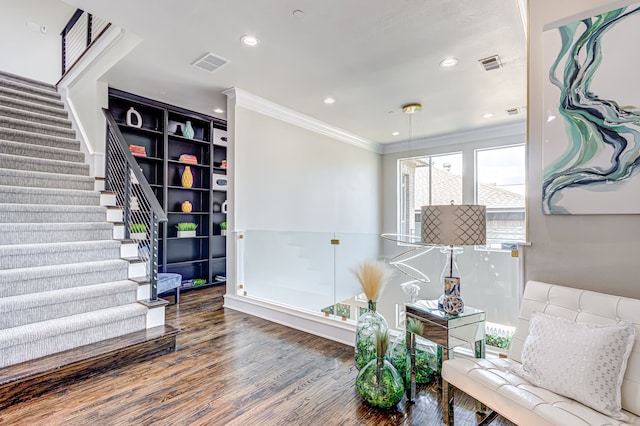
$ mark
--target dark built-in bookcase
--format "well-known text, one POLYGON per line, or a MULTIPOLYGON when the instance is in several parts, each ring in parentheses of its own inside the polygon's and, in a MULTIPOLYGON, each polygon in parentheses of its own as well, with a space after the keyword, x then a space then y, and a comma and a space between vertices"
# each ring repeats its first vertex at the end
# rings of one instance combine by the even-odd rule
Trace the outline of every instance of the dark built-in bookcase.
POLYGON ((223 283, 226 276, 226 238, 222 233, 220 224, 228 219, 222 205, 227 199, 225 180, 227 173, 226 162, 227 154, 226 121, 111 88, 109 92, 109 108, 128 144, 144 148, 145 156, 135 155, 136 160, 168 217, 168 222, 161 225, 159 248, 159 271, 182 274, 182 289, 195 288, 193 280, 199 278, 207 280, 205 286, 223 283), (176 224, 181 222, 193 222, 197 224, 196 237, 178 238, 176 224), (132 126, 127 124, 127 113, 132 106, 141 117, 142 127, 135 127, 137 120, 132 120, 132 126), (183 188, 182 175, 187 165, 193 176, 193 187, 183 188), (184 133, 189 120, 194 131, 192 139, 179 134, 179 126, 184 133), (197 164, 189 164, 178 160, 184 154, 197 157, 197 164), (188 200, 192 206, 192 211, 188 213, 182 212, 181 205, 188 200))

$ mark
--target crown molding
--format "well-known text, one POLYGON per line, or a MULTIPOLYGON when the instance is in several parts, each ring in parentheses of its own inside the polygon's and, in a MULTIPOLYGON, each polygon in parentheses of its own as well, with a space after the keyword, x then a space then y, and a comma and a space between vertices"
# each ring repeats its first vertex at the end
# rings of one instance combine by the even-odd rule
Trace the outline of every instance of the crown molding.
POLYGON ((378 153, 382 152, 381 146, 378 142, 371 141, 319 120, 311 117, 235 87, 233 87, 223 92, 228 98, 236 100, 236 105, 288 123, 332 138, 337 140, 351 144, 363 149, 378 153))
MULTIPOLYGON (((513 138, 515 143, 523 143, 526 139, 526 120, 519 120, 507 124, 468 130, 431 137, 419 138, 411 140, 411 150, 415 150, 443 146, 476 142, 493 139, 513 138)), ((407 151, 408 140, 405 140, 383 145, 382 149, 382 153, 387 154, 407 151)))

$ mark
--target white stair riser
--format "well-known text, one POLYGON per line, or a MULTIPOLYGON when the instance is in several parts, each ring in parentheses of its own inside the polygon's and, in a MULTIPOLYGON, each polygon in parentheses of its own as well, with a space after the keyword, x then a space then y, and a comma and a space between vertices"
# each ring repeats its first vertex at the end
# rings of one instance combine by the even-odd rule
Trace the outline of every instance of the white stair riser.
POLYGON ((107 215, 106 220, 109 222, 115 223, 119 222, 123 222, 123 211, 120 209, 108 209, 107 211, 107 215))
POLYGON ((121 245, 120 252, 120 256, 123 258, 131 258, 138 257, 138 247, 137 243, 124 243, 121 245))
POLYGON ((143 300, 149 300, 150 296, 150 285, 151 284, 147 283, 145 284, 141 284, 138 286, 137 295, 137 299, 138 301, 143 300))
POLYGON ((133 263, 130 263, 129 268, 129 278, 141 277, 146 276, 146 263, 144 262, 137 262, 133 263))
POLYGON ((116 206, 116 194, 114 193, 101 193, 100 196, 100 205, 103 206, 116 206))
POLYGON ((165 305, 162 306, 152 307, 148 309, 146 320, 146 327, 147 329, 158 326, 164 325, 165 315, 165 305))
POLYGON ((125 229, 123 225, 114 225, 113 232, 113 239, 120 240, 125 238, 125 229))

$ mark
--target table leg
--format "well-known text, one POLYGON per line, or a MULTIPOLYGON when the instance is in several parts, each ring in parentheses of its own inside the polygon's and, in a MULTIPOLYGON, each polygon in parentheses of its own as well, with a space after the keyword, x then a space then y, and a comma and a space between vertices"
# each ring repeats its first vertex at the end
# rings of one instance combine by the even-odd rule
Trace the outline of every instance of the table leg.
POLYGON ((447 382, 443 380, 442 383, 442 388, 443 422, 448 426, 454 426, 454 403, 453 399, 454 391, 453 387, 447 382))
MULTIPOLYGON (((475 342, 475 358, 485 358, 485 340, 483 339, 475 342)), ((478 422, 483 419, 486 415, 486 406, 483 402, 476 401, 476 411, 478 422)))
POLYGON ((479 340, 475 342, 475 357, 478 358, 485 358, 485 343, 484 338, 483 340, 479 340))
POLYGON ((409 360, 408 367, 408 384, 405 379, 406 386, 407 384, 406 394, 409 400, 410 401, 414 401, 416 392, 416 359, 415 361, 416 353, 416 342, 415 335, 407 330, 406 335, 406 340, 407 352, 409 360))

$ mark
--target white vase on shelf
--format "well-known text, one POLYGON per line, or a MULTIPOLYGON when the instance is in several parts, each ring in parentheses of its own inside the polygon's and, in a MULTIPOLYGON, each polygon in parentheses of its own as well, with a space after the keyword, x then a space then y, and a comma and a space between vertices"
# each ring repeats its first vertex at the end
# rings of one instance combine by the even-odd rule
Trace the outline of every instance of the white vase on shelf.
POLYGON ((141 128, 142 126, 142 118, 139 112, 138 112, 132 107, 130 107, 126 114, 126 124, 129 126, 137 128, 141 128), (134 120, 135 117, 135 122, 134 120))

